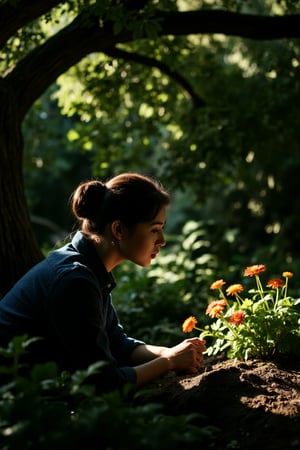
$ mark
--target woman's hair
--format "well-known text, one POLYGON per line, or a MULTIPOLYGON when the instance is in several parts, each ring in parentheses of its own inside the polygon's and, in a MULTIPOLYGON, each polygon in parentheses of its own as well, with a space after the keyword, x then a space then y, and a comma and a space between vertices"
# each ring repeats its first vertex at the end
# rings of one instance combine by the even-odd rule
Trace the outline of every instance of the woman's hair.
POLYGON ((116 220, 120 220, 127 228, 133 228, 136 224, 151 221, 157 214, 163 206, 168 206, 170 202, 170 196, 158 180, 135 173, 125 173, 114 177, 106 182, 97 180, 93 180, 81 183, 74 192, 72 196, 72 211, 77 220, 81 223, 81 230, 87 234, 103 234, 106 225, 116 220))

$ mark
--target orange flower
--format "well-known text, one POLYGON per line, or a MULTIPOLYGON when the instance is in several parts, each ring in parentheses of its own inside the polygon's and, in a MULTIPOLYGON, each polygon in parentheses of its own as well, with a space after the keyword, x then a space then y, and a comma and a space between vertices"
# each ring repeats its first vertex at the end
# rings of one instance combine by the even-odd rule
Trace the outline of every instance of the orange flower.
POLYGON ((248 266, 244 271, 244 276, 249 276, 251 277, 257 275, 262 272, 266 271, 266 266, 264 265, 251 265, 253 266, 248 266))
POLYGON ((229 295, 234 295, 238 294, 243 291, 243 286, 240 284, 232 284, 234 285, 230 285, 226 290, 226 293, 229 295))
POLYGON ((221 289, 224 284, 226 284, 226 282, 222 279, 220 279, 214 282, 210 285, 210 289, 214 290, 221 289))
POLYGON ((270 287, 274 289, 278 289, 280 287, 284 286, 284 284, 285 284, 283 280, 279 278, 274 278, 270 280, 269 280, 266 286, 269 287, 270 287))
POLYGON ((282 276, 288 278, 292 278, 294 274, 292 272, 286 271, 282 273, 282 276))
POLYGON ((221 313, 227 305, 228 304, 226 300, 215 300, 217 301, 213 301, 207 306, 206 313, 208 315, 212 318, 214 318, 219 317, 221 313))
POLYGON ((193 316, 190 316, 183 322, 182 327, 182 331, 186 333, 191 332, 195 327, 197 323, 197 319, 193 316))
POLYGON ((245 316, 245 312, 240 310, 236 311, 231 315, 231 316, 229 320, 231 321, 229 322, 236 326, 240 325, 244 320, 245 316))

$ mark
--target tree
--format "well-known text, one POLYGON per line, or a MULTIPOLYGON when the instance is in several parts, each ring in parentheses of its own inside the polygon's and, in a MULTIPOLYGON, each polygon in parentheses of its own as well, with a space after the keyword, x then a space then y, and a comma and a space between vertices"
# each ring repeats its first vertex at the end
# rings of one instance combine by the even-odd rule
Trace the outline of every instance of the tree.
MULTIPOLYGON (((201 6, 189 11, 180 8, 181 2, 177 4, 167 0, 159 2, 126 0, 121 2, 112 0, 102 1, 72 0, 66 1, 46 0, 2 0, 0 6, 0 46, 2 50, 1 68, 3 73, 0 82, 0 165, 1 169, 0 194, 0 290, 3 295, 22 274, 43 257, 32 229, 24 192, 24 186, 22 170, 22 154, 23 150, 22 123, 26 114, 43 92, 56 81, 59 76, 78 63, 86 56, 93 53, 102 53, 114 58, 120 58, 157 68, 176 80, 188 94, 196 106, 203 106, 204 102, 194 86, 189 83, 187 74, 178 72, 164 63, 153 55, 146 55, 139 51, 139 42, 150 40, 158 40, 164 36, 185 36, 193 34, 220 34, 258 40, 291 38, 300 37, 300 14, 273 15, 252 14, 242 11, 236 2, 223 2, 232 5, 232 9, 213 9, 211 3, 201 2, 201 6), (47 35, 43 29, 42 24, 53 19, 57 22, 47 35)), ((215 2, 216 6, 222 6, 222 2, 215 2)))

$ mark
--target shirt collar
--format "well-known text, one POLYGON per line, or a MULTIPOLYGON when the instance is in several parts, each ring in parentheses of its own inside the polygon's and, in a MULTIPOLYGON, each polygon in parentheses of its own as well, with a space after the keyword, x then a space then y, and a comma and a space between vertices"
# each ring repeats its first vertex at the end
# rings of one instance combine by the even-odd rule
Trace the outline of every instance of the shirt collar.
POLYGON ((107 288, 111 290, 116 286, 115 280, 111 272, 108 272, 97 252, 92 243, 81 231, 77 231, 72 240, 72 245, 79 253, 83 255, 86 260, 87 265, 88 265, 98 278, 102 287, 107 288))

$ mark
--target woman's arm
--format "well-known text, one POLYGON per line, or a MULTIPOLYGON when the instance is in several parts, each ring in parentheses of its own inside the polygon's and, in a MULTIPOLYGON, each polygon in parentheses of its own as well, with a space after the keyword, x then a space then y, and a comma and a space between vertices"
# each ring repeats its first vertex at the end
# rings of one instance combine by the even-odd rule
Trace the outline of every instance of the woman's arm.
POLYGON ((144 385, 163 375, 171 370, 180 371, 185 371, 189 373, 197 373, 203 360, 203 353, 206 349, 205 342, 196 337, 191 339, 188 339, 176 346, 171 348, 148 345, 142 345, 138 346, 133 350, 131 358, 137 377, 136 385, 139 387, 144 385))
POLYGON ((145 345, 140 345, 135 347, 131 355, 131 361, 134 366, 142 364, 150 361, 162 355, 163 351, 164 351, 168 348, 166 347, 144 344, 145 345))

